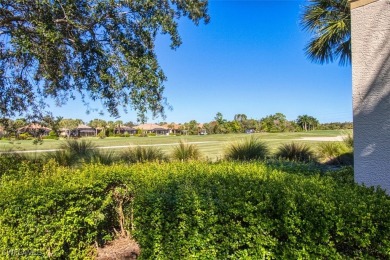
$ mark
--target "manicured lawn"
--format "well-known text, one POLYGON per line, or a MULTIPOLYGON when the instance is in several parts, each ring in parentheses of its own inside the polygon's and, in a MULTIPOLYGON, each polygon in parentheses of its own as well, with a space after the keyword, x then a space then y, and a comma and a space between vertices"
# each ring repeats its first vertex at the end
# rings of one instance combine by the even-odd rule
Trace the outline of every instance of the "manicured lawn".
MULTIPOLYGON (((207 135, 169 136, 141 137, 112 137, 101 139, 94 137, 83 139, 92 141, 97 147, 117 151, 130 146, 145 145, 157 146, 169 154, 173 147, 181 140, 191 143, 195 143, 206 158, 215 159, 222 157, 225 148, 231 143, 249 137, 249 134, 219 134, 217 135, 207 135)), ((334 137, 342 135, 346 135, 348 131, 342 130, 301 132, 295 133, 261 133, 251 134, 266 142, 273 151, 277 146, 283 143, 288 143, 294 141, 307 143, 316 146, 320 141, 306 140, 300 140, 301 138, 316 137, 334 137)), ((32 140, 3 140, 0 140, 0 152, 9 151, 40 151, 45 150, 58 149, 60 145, 66 139, 60 140, 44 140, 42 144, 34 145, 32 140)))

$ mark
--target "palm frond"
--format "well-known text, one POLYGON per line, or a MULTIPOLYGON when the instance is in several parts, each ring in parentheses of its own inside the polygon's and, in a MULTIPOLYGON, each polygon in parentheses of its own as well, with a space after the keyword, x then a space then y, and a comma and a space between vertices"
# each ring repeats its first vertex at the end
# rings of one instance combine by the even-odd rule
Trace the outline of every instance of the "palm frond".
POLYGON ((335 60, 339 60, 339 65, 346 65, 351 63, 351 31, 350 10, 348 0, 311 0, 309 5, 305 6, 301 21, 303 29, 314 35, 304 49, 309 59, 322 64, 332 62, 335 60))

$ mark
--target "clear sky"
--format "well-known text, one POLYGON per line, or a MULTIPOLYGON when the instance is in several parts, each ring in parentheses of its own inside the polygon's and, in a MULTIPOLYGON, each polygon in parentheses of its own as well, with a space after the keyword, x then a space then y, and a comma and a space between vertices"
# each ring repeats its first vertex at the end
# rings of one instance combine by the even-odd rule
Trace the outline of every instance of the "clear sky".
MULTIPOLYGON (((166 118, 149 119, 149 123, 162 121, 182 123, 194 120, 204 123, 212 121, 217 112, 221 112, 225 119, 232 120, 235 114, 246 114, 248 118, 258 119, 279 112, 285 114, 288 120, 294 120, 300 115, 306 114, 316 117, 321 123, 341 121, 352 121, 352 97, 351 66, 342 67, 337 64, 316 64, 307 59, 303 50, 311 35, 302 30, 299 21, 305 1, 301 0, 291 1, 264 0, 250 1, 213 0, 209 2, 209 13, 211 20, 209 24, 196 26, 186 18, 182 18, 179 23, 179 30, 183 43, 177 50, 171 50, 169 46, 170 42, 167 36, 159 36, 156 43, 158 59, 168 79, 165 85, 165 96, 174 110, 166 110, 166 118)), ((97 113, 87 114, 79 99, 61 108, 52 108, 54 116, 62 116, 66 118, 79 118, 87 122, 92 119, 97 118, 108 120, 136 121, 136 114, 132 111, 118 119, 110 118, 107 112, 102 116, 97 113)))

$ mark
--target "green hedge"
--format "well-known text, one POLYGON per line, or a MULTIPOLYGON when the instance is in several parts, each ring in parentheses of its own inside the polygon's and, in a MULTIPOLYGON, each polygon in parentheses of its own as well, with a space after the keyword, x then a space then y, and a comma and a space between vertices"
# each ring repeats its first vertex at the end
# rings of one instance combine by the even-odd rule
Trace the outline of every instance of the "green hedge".
POLYGON ((55 258, 82 259, 92 255, 95 242, 102 244, 112 238, 114 228, 119 231, 118 213, 118 202, 113 195, 118 188, 125 191, 124 212, 126 218, 125 227, 131 232, 141 246, 141 259, 181 259, 274 258, 278 259, 317 258, 357 258, 388 259, 390 255, 390 199, 384 192, 351 184, 343 180, 350 178, 353 169, 345 168, 338 172, 311 174, 311 168, 300 167, 295 173, 293 168, 269 166, 259 163, 225 163, 211 164, 195 162, 191 163, 138 164, 130 166, 120 165, 109 166, 87 165, 81 169, 69 169, 56 166, 54 162, 48 162, 39 172, 26 170, 24 164, 23 173, 14 175, 2 174, 0 194, 0 254, 9 256, 19 251, 18 259, 47 256, 55 258))

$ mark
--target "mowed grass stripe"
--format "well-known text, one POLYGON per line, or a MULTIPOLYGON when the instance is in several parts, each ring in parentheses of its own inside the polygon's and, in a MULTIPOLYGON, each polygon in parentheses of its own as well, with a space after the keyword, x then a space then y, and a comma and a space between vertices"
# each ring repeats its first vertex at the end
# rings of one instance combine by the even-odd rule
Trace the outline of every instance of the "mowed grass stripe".
MULTIPOLYGON (((96 137, 82 138, 91 142, 96 146, 107 151, 112 150, 117 154, 123 149, 136 146, 155 146, 167 153, 171 153, 174 147, 182 140, 188 143, 196 145, 202 153, 204 158, 208 158, 214 160, 222 157, 225 149, 230 144, 249 137, 252 135, 262 140, 267 143, 273 152, 280 144, 293 142, 303 142, 313 147, 317 146, 320 141, 316 140, 301 140, 301 138, 316 137, 334 137, 350 133, 353 131, 335 130, 325 131, 316 131, 292 133, 269 133, 241 134, 224 134, 200 136, 199 135, 177 136, 136 137, 110 137, 102 139, 96 137)), ((41 145, 34 145, 32 140, 21 140, 11 141, 2 139, 0 142, 0 152, 15 151, 21 151, 38 152, 44 150, 53 150, 58 149, 61 144, 65 140, 44 140, 41 145)))

